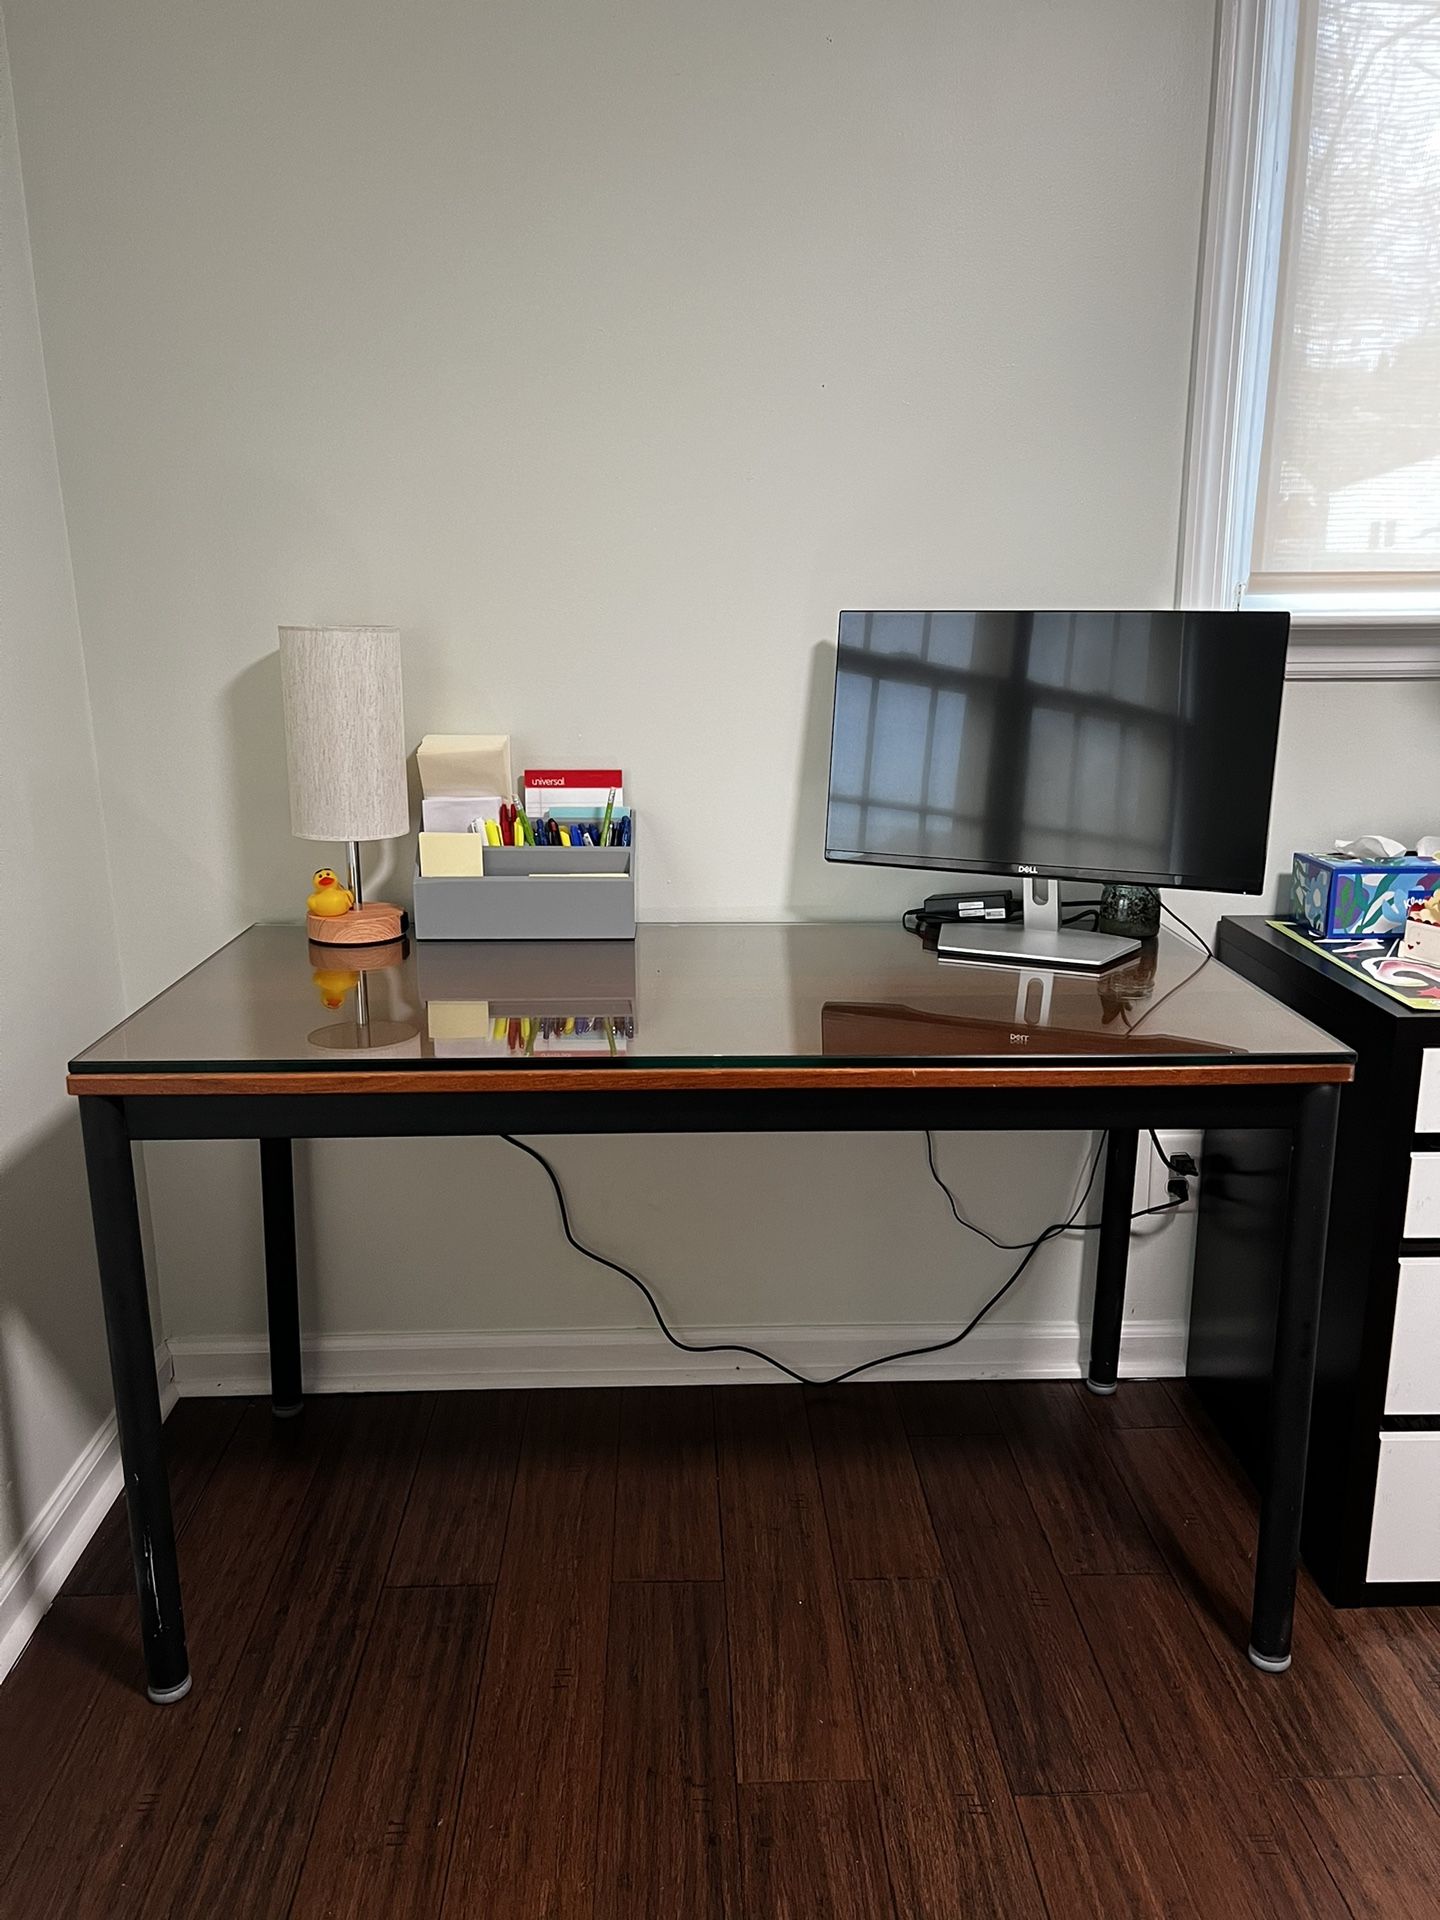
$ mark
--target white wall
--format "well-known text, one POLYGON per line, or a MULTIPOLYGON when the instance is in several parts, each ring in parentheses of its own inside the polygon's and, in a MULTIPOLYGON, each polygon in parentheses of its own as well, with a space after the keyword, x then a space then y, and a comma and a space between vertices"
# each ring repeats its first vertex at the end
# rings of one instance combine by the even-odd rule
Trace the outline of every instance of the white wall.
POLYGON ((117 1018, 122 1006, 118 958, 85 679, 37 318, 8 72, 0 28, 0 675, 0 896, 5 902, 4 952, 0 964, 0 1674, 34 1622, 35 1585, 48 1579, 50 1502, 86 1456, 111 1407, 75 1106, 63 1091, 67 1057, 117 1018))
MULTIPOLYGON (((405 630, 408 730, 507 728, 527 756, 619 758, 648 825, 641 911, 649 918, 863 916, 898 911, 915 882, 820 861, 827 654, 841 605, 1164 603, 1172 591, 1213 23, 1211 0, 951 4, 949 0, 599 0, 423 0, 265 7, 252 0, 9 0, 37 269, 131 999, 144 998, 252 918, 295 916, 315 851, 288 838, 275 657, 277 622, 376 618, 405 630), (764 831, 715 837, 715 814, 736 800, 765 808, 764 831)), ((914 1139, 561 1144, 582 1230, 644 1265, 681 1319, 711 1323, 950 1322, 996 1270, 946 1233, 914 1139)), ((306 1320, 329 1330, 638 1325, 628 1299, 560 1246, 541 1192, 497 1144, 322 1147, 305 1156, 316 1204, 306 1320)), ((235 1150, 178 1146, 149 1153, 167 1331, 204 1342, 261 1325, 252 1166, 235 1150)), ((952 1142, 945 1151, 992 1228, 1044 1222, 1070 1188, 1085 1143, 952 1142)), ((1302 689, 1287 722, 1286 822, 1368 779, 1319 715, 1350 692, 1302 689)), ((1082 1267, 1075 1248, 1048 1250, 1008 1312, 1073 1323, 1082 1267)), ((1143 1257, 1136 1313, 1173 1322, 1184 1298, 1183 1226, 1143 1257)), ((1368 737, 1415 725, 1408 690, 1364 691, 1368 737)))
POLYGON ((1423 833, 1436 833, 1440 817, 1440 678, 1407 682, 1288 682, 1285 690, 1269 842, 1270 895, 1263 899, 1211 894, 1170 894, 1166 898, 1206 936, 1220 914, 1288 910, 1292 856, 1297 849, 1323 849, 1366 832, 1384 832, 1412 847, 1423 833))

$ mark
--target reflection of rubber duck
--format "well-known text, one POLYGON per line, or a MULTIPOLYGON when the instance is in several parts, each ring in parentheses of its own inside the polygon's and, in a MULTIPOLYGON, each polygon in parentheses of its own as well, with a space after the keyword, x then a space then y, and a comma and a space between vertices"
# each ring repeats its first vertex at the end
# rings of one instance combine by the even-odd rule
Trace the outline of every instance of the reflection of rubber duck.
POLYGON ((318 968, 312 972, 312 982, 319 989, 323 1005, 329 1010, 337 1010, 343 1006, 346 995, 354 985, 356 976, 353 970, 318 968))
POLYGON ((332 869, 326 868, 314 872, 312 883, 315 889, 307 900, 307 912, 319 918, 337 917, 348 912, 354 904, 353 892, 339 884, 337 876, 332 869))

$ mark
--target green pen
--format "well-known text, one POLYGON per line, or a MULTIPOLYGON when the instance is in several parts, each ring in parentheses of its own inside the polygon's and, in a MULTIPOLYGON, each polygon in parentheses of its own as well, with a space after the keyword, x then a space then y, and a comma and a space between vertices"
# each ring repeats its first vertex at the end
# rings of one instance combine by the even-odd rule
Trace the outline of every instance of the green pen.
POLYGON ((612 788, 609 792, 601 826, 598 843, 600 847, 608 846, 616 790, 612 788))
POLYGON ((536 844, 534 829, 524 809, 517 806, 517 817, 521 830, 523 845, 532 846, 536 844))

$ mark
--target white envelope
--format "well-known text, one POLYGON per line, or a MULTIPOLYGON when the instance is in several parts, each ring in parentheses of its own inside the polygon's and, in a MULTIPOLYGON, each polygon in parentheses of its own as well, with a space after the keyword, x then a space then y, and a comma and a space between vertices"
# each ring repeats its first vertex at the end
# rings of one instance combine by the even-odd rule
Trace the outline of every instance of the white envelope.
POLYGON ((455 735, 426 734, 417 749, 417 764, 424 796, 500 795, 508 801, 514 792, 509 735, 455 735))
POLYGON ((481 791, 450 795, 426 795, 422 800, 422 830, 428 833, 468 833, 475 820, 494 820, 498 825, 501 802, 500 797, 493 792, 481 791))

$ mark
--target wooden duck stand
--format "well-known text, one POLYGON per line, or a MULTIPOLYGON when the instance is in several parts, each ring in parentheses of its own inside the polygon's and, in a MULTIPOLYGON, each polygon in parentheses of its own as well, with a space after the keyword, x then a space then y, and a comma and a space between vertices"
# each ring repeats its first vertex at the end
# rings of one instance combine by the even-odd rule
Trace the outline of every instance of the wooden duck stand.
POLYGON ((367 902, 352 907, 341 915, 325 916, 307 912, 306 923, 308 938, 317 944, 341 946, 373 945, 400 939, 405 931, 405 915, 403 909, 384 902, 367 902))
POLYGON ((406 917, 402 909, 385 902, 365 902, 360 893, 359 848, 352 845, 350 861, 350 887, 341 887, 333 867, 317 869, 311 881, 314 889, 307 901, 306 927, 309 939, 316 944, 346 947, 376 945, 400 939, 405 930, 406 917))

